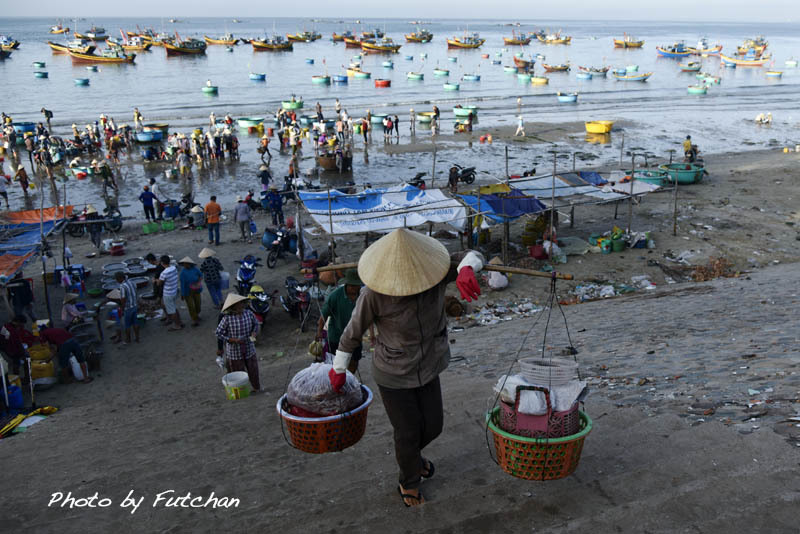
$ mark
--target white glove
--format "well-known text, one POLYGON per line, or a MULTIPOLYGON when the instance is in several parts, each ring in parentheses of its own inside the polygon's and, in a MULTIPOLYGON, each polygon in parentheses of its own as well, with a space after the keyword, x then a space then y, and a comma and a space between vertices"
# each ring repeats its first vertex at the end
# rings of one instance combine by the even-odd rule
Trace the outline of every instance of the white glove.
POLYGON ((481 253, 474 251, 469 251, 461 261, 457 267, 457 271, 460 272, 462 268, 467 266, 472 267, 474 273, 479 272, 483 267, 485 263, 485 259, 481 253))
POLYGON ((333 367, 334 371, 338 374, 344 373, 347 369, 352 355, 352 353, 344 352, 340 350, 337 350, 333 361, 333 367))

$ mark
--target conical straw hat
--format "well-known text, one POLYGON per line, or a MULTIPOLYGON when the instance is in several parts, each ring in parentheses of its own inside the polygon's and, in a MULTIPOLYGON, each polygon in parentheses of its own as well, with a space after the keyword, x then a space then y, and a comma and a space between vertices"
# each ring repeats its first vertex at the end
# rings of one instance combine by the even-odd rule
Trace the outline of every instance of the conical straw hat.
POLYGON ((206 247, 202 249, 198 255, 199 258, 203 259, 216 255, 215 251, 206 247))
POLYGON ((392 296, 407 296, 420 293, 434 286, 442 280, 450 269, 450 258, 446 248, 438 241, 422 234, 405 229, 397 229, 370 245, 360 258, 358 265, 358 274, 365 285, 375 292, 392 296))
POLYGON ((223 312, 227 310, 232 306, 239 302, 249 300, 245 297, 237 294, 233 292, 229 292, 227 296, 222 309, 223 312))

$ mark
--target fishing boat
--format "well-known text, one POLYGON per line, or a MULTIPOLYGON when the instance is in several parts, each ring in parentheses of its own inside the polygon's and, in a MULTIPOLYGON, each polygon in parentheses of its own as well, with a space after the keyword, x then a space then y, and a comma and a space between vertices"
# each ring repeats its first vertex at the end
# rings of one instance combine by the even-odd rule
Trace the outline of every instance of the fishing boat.
POLYGON ((570 36, 561 36, 559 32, 555 34, 549 34, 545 35, 541 33, 536 34, 538 41, 544 44, 557 45, 561 44, 566 45, 570 44, 572 37, 570 36))
POLYGON ((44 68, 46 65, 46 63, 41 61, 36 61, 31 64, 36 68, 44 68))
POLYGON ((776 71, 770 70, 764 74, 768 77, 774 78, 778 78, 782 77, 783 72, 781 71, 776 71))
POLYGON ((502 61, 500 60, 492 60, 492 64, 495 65, 501 65, 502 63, 502 61))
POLYGON ((35 70, 34 75, 36 78, 48 78, 49 76, 48 72, 46 71, 36 71, 35 70))
POLYGON ((347 30, 342 33, 343 34, 338 34, 334 31, 332 34, 332 41, 337 42, 342 42, 347 38, 354 38, 354 33, 351 31, 347 30))
POLYGON ((600 68, 592 67, 583 67, 579 66, 578 69, 579 71, 586 72, 590 73, 593 77, 598 76, 605 77, 610 69, 608 66, 600 68))
POLYGON ((8 51, 12 51, 18 49, 21 43, 19 41, 5 35, 0 35, 0 50, 8 51))
POLYGON ((306 58, 305 61, 305 63, 314 65, 315 60, 312 58, 306 58))
POLYGON ((383 38, 385 34, 384 33, 384 32, 378 29, 376 29, 372 31, 363 31, 361 35, 363 39, 370 39, 383 38))
POLYGON ((61 22, 60 20, 58 23, 50 28, 49 33, 54 34, 61 34, 68 33, 70 29, 69 27, 64 27, 61 22))
POLYGON ((644 40, 637 39, 630 35, 624 34, 624 37, 621 39, 614 38, 613 40, 615 48, 641 48, 644 44, 644 40))
POLYGON ((251 72, 250 74, 249 72, 249 79, 255 81, 265 81, 266 79, 266 73, 255 73, 251 72))
POLYGON ((374 86, 377 88, 387 88, 391 86, 391 80, 387 79, 375 79, 374 82, 374 86))
POLYGON ((608 121, 604 120, 602 121, 589 121, 585 122, 585 129, 587 133, 592 134, 606 134, 610 132, 613 126, 614 121, 608 121))
POLYGON ((169 123, 147 123, 142 126, 143 131, 158 131, 162 133, 162 135, 167 135, 169 131, 169 123))
POLYGON ((503 43, 506 45, 527 45, 531 42, 531 37, 521 33, 517 34, 513 29, 511 37, 503 37, 503 43))
POLYGON ((218 86, 212 85, 206 85, 202 87, 201 86, 201 91, 206 94, 214 95, 218 94, 219 89, 218 86))
POLYGON ((531 74, 527 72, 518 72, 517 74, 517 78, 519 82, 525 83, 529 83, 531 78, 531 74))
POLYGON ((465 35, 461 38, 455 37, 447 40, 447 46, 451 49, 476 49, 483 45, 486 39, 480 38, 479 33, 474 33, 471 35, 465 35))
POLYGON ((460 118, 467 118, 471 114, 473 118, 477 117, 478 111, 478 106, 473 105, 463 106, 460 105, 453 108, 453 112, 455 117, 460 118))
POLYGON ((417 114, 417 121, 421 123, 430 123, 435 115, 435 113, 433 112, 422 112, 417 114))
POLYGON ((317 84, 323 84, 328 85, 332 82, 330 76, 326 75, 315 75, 313 76, 312 77, 312 83, 317 84))
POLYGON ((394 68, 394 64, 392 60, 387 60, 382 62, 382 67, 388 69, 392 69, 394 68))
POLYGON ((549 78, 542 76, 531 75, 531 84, 534 85, 540 85, 538 86, 550 84, 549 83, 549 78))
POLYGON ((287 34, 286 37, 289 41, 294 42, 312 42, 317 40, 321 38, 321 34, 314 32, 304 31, 299 33, 293 34, 287 34))
POLYGON ((688 94, 697 95, 703 95, 707 94, 708 86, 705 84, 697 84, 688 86, 687 90, 688 94))
POLYGON ((96 50, 96 46, 93 44, 84 40, 75 39, 63 44, 55 43, 51 41, 47 41, 54 54, 65 54, 70 50, 85 54, 91 54, 96 50))
POLYGON ((139 52, 148 51, 153 46, 152 42, 146 41, 138 36, 129 37, 125 33, 121 32, 123 39, 116 39, 110 38, 106 41, 108 46, 116 46, 121 48, 127 52, 139 52))
POLYGON ((370 78, 371 74, 362 70, 358 65, 351 64, 347 69, 346 72, 349 77, 359 78, 363 79, 370 78))
POLYGON ((698 62, 689 62, 685 64, 680 64, 681 71, 686 72, 699 72, 702 67, 702 64, 698 62))
POLYGON ((74 63, 95 63, 118 64, 133 64, 136 56, 135 53, 128 54, 118 47, 109 47, 101 50, 99 55, 93 54, 86 54, 69 49, 68 53, 74 63))
POLYGON ((344 40, 346 49, 347 48, 361 48, 361 42, 362 41, 357 38, 353 37, 345 37, 344 40))
POLYGON ((163 138, 163 133, 159 130, 152 130, 150 131, 140 131, 135 133, 135 137, 137 142, 142 143, 147 143, 161 141, 163 138))
POLYGON ((720 55, 723 46, 719 44, 712 46, 709 43, 708 39, 704 37, 699 40, 697 46, 693 48, 689 48, 692 54, 697 55, 703 56, 720 55))
POLYGON ((95 41, 104 41, 108 39, 108 35, 106 33, 104 28, 100 27, 92 26, 90 29, 83 33, 74 32, 74 37, 80 39, 95 41))
POLYGON ((568 72, 570 69, 570 63, 555 65, 551 65, 544 63, 541 64, 546 72, 568 72))
POLYGON ((441 76, 449 76, 450 71, 447 69, 442 69, 437 67, 433 69, 433 74, 438 77, 441 76))
POLYGON ((503 66, 503 72, 509 74, 513 74, 517 73, 519 69, 515 66, 505 65, 507 66, 503 66))
POLYGON ((348 77, 345 73, 345 75, 338 74, 340 75, 333 75, 332 78, 332 82, 334 83, 347 84, 348 82, 348 77))
POLYGON ((458 60, 458 58, 454 56, 449 56, 447 59, 448 61, 453 62, 457 62, 458 60))
POLYGON ((264 117, 245 117, 237 119, 237 123, 239 127, 244 129, 253 127, 257 127, 264 122, 264 117))
POLYGON ((98 66, 96 65, 88 65, 85 67, 88 71, 93 72, 97 72, 98 70, 98 66))
POLYGON ((460 85, 457 83, 453 83, 447 82, 443 84, 443 89, 446 91, 457 91, 460 89, 460 85))
POLYGON ((234 38, 233 34, 226 34, 219 38, 214 38, 204 35, 204 40, 207 44, 212 45, 223 45, 232 46, 237 44, 239 40, 238 38, 234 38))
POLYGON ((557 92, 557 98, 558 102, 563 103, 573 103, 577 102, 578 96, 578 92, 572 93, 567 93, 557 92))
POLYGON ((514 65, 519 69, 524 69, 526 70, 530 68, 534 65, 535 61, 532 59, 527 60, 521 57, 515 55, 513 58, 514 65))
POLYGON ((792 58, 785 60, 785 66, 790 68, 794 68, 798 67, 798 60, 792 58))
POLYGON ((290 41, 284 40, 283 36, 275 35, 273 37, 265 39, 252 39, 250 42, 254 51, 293 51, 293 43, 290 41))
POLYGON ((471 74, 465 74, 462 76, 462 80, 465 81, 480 81, 481 77, 481 76, 477 74, 473 74, 469 73, 471 74))
POLYGON ((90 80, 87 78, 78 78, 74 79, 74 84, 77 86, 87 86, 90 84, 90 80))
POLYGON ((770 59, 766 57, 754 58, 751 59, 747 58, 739 58, 729 57, 723 54, 720 54, 720 58, 725 66, 732 65, 738 66, 753 67, 760 67, 767 63, 770 59))
POLYGON ((424 29, 418 29, 417 31, 409 34, 405 34, 405 38, 407 42, 420 43, 426 43, 430 42, 433 38, 433 34, 429 31, 424 29))
POLYGON ((417 81, 422 80, 424 79, 424 75, 423 73, 415 72, 408 72, 407 75, 407 79, 417 81))
POLYGON ((577 79, 587 80, 591 80, 593 77, 592 73, 591 73, 587 71, 579 71, 575 74, 577 79))
POLYGON ((176 32, 174 42, 164 42, 165 51, 167 56, 198 55, 204 55, 206 51, 207 46, 205 42, 201 40, 192 38, 182 40, 176 32))
POLYGON ((691 50, 685 46, 684 42, 680 41, 670 46, 657 46, 656 48, 657 52, 660 56, 665 57, 675 58, 684 57, 693 54, 691 50))
POLYGON ((659 169, 667 173, 669 177, 669 181, 674 183, 676 180, 678 184, 691 184, 700 182, 702 180, 704 173, 704 168, 700 166, 690 163, 674 163, 670 164, 659 165, 659 169))
POLYGON ((377 41, 364 40, 361 44, 362 50, 366 53, 397 53, 402 45, 394 43, 392 39, 387 37, 385 37, 377 41))
POLYGON ((383 121, 388 115, 384 113, 377 113, 371 115, 370 122, 373 124, 381 124, 383 121))
POLYGON ((641 74, 626 73, 628 72, 613 71, 612 76, 619 81, 632 81, 643 82, 647 80, 654 72, 650 72, 641 74))
POLYGON ((737 55, 747 55, 752 50, 756 57, 760 57, 765 51, 768 45, 768 43, 763 36, 760 36, 755 38, 745 40, 743 44, 737 48, 737 55))

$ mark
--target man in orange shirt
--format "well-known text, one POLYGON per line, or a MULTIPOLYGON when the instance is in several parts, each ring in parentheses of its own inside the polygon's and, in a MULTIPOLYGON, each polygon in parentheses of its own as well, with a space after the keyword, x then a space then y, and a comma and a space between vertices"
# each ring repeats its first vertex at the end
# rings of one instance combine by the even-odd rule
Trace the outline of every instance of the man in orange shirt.
POLYGON ((216 245, 220 245, 220 233, 219 229, 220 221, 220 216, 222 211, 220 206, 216 201, 216 196, 211 196, 209 204, 208 202, 204 208, 206 224, 208 231, 209 244, 215 243, 216 245))

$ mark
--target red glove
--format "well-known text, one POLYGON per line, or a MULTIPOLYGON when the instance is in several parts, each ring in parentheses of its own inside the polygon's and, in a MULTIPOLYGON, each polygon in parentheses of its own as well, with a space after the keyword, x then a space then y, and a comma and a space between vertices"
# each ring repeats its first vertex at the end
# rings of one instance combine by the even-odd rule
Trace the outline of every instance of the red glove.
POLYGON ((337 373, 332 367, 328 374, 331 385, 333 389, 336 393, 340 393, 346 382, 346 372, 341 373, 337 373))
POLYGON ((468 266, 464 266, 460 270, 457 277, 456 283, 462 298, 469 302, 477 299, 481 292, 472 267, 468 266))

